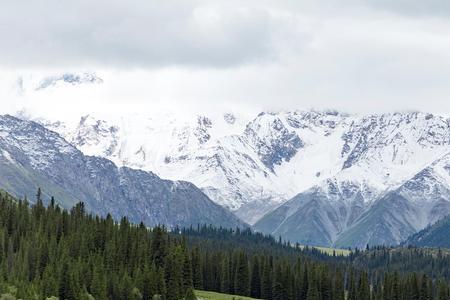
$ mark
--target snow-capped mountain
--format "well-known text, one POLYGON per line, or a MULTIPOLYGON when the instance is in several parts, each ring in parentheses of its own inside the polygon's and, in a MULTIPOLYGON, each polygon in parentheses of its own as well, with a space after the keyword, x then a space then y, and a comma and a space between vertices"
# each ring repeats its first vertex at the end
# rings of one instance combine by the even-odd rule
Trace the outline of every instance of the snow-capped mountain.
POLYGON ((188 180, 200 187, 214 201, 233 210, 246 221, 254 222, 266 212, 308 187, 337 172, 342 163, 338 163, 340 152, 324 153, 328 141, 343 143, 340 136, 342 128, 337 128, 347 117, 334 112, 290 112, 281 114, 271 113, 262 113, 252 120, 228 113, 217 116, 199 116, 175 115, 171 113, 143 115, 132 115, 109 119, 97 118, 92 115, 82 117, 78 123, 72 124, 39 120, 46 127, 60 133, 70 142, 86 154, 105 157, 120 165, 152 171, 164 178, 188 180))
POLYGON ((58 88, 66 86, 74 86, 96 84, 103 84, 103 79, 94 72, 65 72, 65 73, 37 76, 39 75, 27 75, 19 76, 16 81, 16 90, 19 95, 47 90, 53 88, 58 88))
POLYGON ((257 230, 283 236, 289 239, 310 244, 341 247, 354 246, 363 247, 367 244, 397 244, 412 234, 450 213, 450 179, 445 168, 450 152, 450 127, 447 119, 424 114, 415 113, 365 117, 358 121, 352 121, 347 132, 342 137, 345 141, 342 151, 345 159, 341 170, 334 176, 303 192, 265 216, 254 225, 257 230))
POLYGON ((103 83, 103 79, 99 77, 94 73, 86 72, 82 73, 66 73, 59 75, 54 76, 50 76, 43 78, 35 89, 36 91, 63 84, 77 85, 84 84, 99 84, 103 83))
MULTIPOLYGON (((376 242, 393 243, 405 238, 407 234, 419 230, 445 213, 432 216, 430 211, 417 222, 417 215, 405 216, 404 222, 412 224, 408 228, 396 233, 398 223, 389 225, 383 234, 387 234, 385 241, 375 233, 365 236, 357 234, 367 229, 361 220, 370 215, 369 211, 381 204, 393 193, 417 175, 450 152, 450 121, 446 117, 417 112, 391 113, 368 115, 352 115, 330 111, 295 111, 291 112, 263 112, 251 119, 230 113, 211 115, 175 114, 171 112, 128 115, 118 117, 84 116, 76 123, 39 120, 48 128, 58 132, 85 154, 105 157, 120 165, 151 171, 164 178, 188 180, 199 186, 213 201, 231 209, 245 221, 256 224, 255 229, 281 235, 290 239, 312 244, 345 246, 376 242), (352 239, 346 236, 345 232, 352 232, 352 239)), ((417 210, 426 206, 425 202, 406 197, 408 203, 415 201, 417 210)))
POLYGON ((83 201, 91 212, 101 215, 109 213, 116 219, 126 216, 135 223, 143 222, 149 226, 164 224, 168 226, 195 226, 200 223, 213 224, 228 227, 245 226, 240 220, 227 210, 211 201, 205 194, 190 182, 163 180, 153 173, 124 167, 119 168, 112 162, 104 158, 83 155, 80 151, 57 134, 32 121, 26 121, 7 115, 0 117, 0 188, 18 197, 27 196, 32 202, 38 187, 42 188, 48 202, 49 196, 54 196, 63 207, 70 208, 79 201, 83 201))

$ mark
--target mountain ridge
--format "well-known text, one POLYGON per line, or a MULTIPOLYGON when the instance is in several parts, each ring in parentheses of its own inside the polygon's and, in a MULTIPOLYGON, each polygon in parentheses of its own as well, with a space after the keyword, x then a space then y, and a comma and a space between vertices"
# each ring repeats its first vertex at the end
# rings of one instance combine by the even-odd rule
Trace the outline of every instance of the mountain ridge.
MULTIPOLYGON (((390 246, 399 244, 411 235, 450 214, 450 152, 430 164, 424 169, 394 188, 380 192, 373 202, 365 203, 359 199, 358 205, 351 207, 356 215, 349 214, 351 223, 339 222, 329 230, 330 225, 322 224, 310 234, 305 229, 310 224, 338 219, 338 211, 349 211, 349 207, 345 205, 345 201, 335 202, 336 206, 327 202, 328 198, 321 194, 322 190, 317 187, 308 192, 301 193, 262 218, 254 227, 263 232, 284 236, 292 240, 324 246, 344 247, 353 246, 363 248, 367 245, 380 245, 384 244, 390 246), (287 224, 295 224, 301 231, 294 230, 290 227, 282 228, 287 224), (317 213, 324 210, 335 217, 328 217, 317 213), (311 213, 311 207, 319 204, 324 205, 311 213), (447 171, 445 180, 441 180, 442 168, 447 171), (325 228, 325 233, 321 235, 317 233, 325 228), (325 235, 325 239, 319 239, 325 235)), ((351 195, 360 196, 359 190, 351 195)), ((341 194, 336 197, 346 199, 341 194)))
POLYGON ((200 223, 219 224, 228 227, 245 226, 245 224, 223 208, 213 202, 191 182, 163 180, 153 173, 124 167, 118 167, 112 162, 104 158, 84 155, 55 132, 49 130, 34 122, 21 120, 8 115, 0 117, 0 186, 10 193, 19 196, 34 195, 39 186, 47 193, 47 201, 50 194, 61 200, 63 207, 70 207, 82 200, 92 212, 102 215, 109 213, 117 219, 125 214, 134 222, 143 222, 149 226, 164 224, 170 227, 196 225, 200 223))

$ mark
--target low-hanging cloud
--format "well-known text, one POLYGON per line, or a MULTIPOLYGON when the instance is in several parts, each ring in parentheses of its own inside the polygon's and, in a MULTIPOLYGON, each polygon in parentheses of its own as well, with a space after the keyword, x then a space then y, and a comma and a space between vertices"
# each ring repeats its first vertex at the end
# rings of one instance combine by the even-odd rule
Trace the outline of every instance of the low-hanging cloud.
POLYGON ((42 0, 38 1, 0 1, 0 65, 28 67, 32 66, 45 67, 51 66, 104 65, 115 67, 162 67, 176 65, 183 65, 199 67, 227 67, 250 63, 264 62, 277 59, 277 27, 283 28, 281 19, 274 18, 268 10, 255 6, 230 5, 225 2, 178 1, 132 0, 125 1, 113 0, 99 0, 95 1, 83 0, 73 1, 42 0))
POLYGON ((448 83, 450 72, 450 18, 446 17, 450 2, 439 0, 422 1, 418 0, 279 0, 157 1, 79 0, 75 1, 43 0, 15 1, 0 1, 0 99, 8 99, 11 85, 18 91, 17 77, 26 79, 30 74, 33 80, 72 71, 95 71, 105 80, 102 85, 32 93, 25 91, 18 99, 25 107, 36 105, 49 112, 59 105, 70 113, 74 112, 72 106, 89 111, 108 107, 120 113, 132 103, 141 110, 153 110, 157 105, 186 106, 204 109, 208 105, 212 109, 247 106, 248 110, 305 108, 314 107, 366 112, 400 110, 422 110, 450 114, 450 87, 448 83))

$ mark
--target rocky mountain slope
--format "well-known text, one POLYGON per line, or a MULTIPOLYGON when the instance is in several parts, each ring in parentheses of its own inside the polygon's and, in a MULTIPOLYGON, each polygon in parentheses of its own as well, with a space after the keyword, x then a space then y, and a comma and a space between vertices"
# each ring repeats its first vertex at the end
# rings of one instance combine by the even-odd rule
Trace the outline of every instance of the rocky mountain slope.
POLYGON ((402 243, 405 246, 427 247, 438 248, 450 248, 450 234, 449 236, 450 228, 450 216, 448 216, 441 220, 410 236, 407 240, 402 243))
POLYGON ((225 209, 211 201, 204 193, 191 183, 183 181, 174 181, 164 180, 150 172, 123 167, 118 167, 112 162, 104 158, 86 156, 56 133, 34 122, 26 121, 6 115, 0 117, 0 187, 12 194, 20 197, 27 196, 32 201, 38 187, 43 187, 47 201, 50 195, 55 196, 62 206, 68 208, 82 200, 92 212, 103 215, 110 213, 116 218, 126 215, 134 222, 142 221, 149 226, 159 224, 187 226, 203 223, 232 227, 244 225, 236 217, 225 209))
MULTIPOLYGON (((257 230, 283 236, 289 239, 309 244, 340 247, 375 245, 383 244, 388 245, 398 244, 412 234, 450 214, 450 154, 439 154, 448 150, 448 127, 443 126, 434 127, 445 130, 441 136, 431 131, 433 123, 426 127, 427 131, 422 134, 417 134, 419 147, 412 152, 413 144, 403 141, 403 146, 396 149, 396 138, 385 143, 376 143, 385 150, 365 148, 365 153, 354 157, 367 155, 372 152, 365 160, 360 160, 349 166, 348 159, 344 164, 343 170, 335 176, 308 190, 299 194, 264 217, 254 225, 257 230), (414 158, 419 170, 409 178, 402 180, 400 171, 409 167, 408 162, 414 158), (392 159, 388 161, 377 159, 380 152, 387 152, 391 149, 392 159), (419 159, 434 159, 438 155, 442 155, 421 170, 419 159), (392 173, 397 173, 395 182, 389 180, 392 173), (416 157, 409 154, 418 152, 426 152, 416 157), (397 154, 404 158, 397 161, 400 165, 396 165, 397 154)), ((399 132, 407 133, 406 129, 399 127, 399 132)), ((417 129, 417 124, 407 125, 417 129)))

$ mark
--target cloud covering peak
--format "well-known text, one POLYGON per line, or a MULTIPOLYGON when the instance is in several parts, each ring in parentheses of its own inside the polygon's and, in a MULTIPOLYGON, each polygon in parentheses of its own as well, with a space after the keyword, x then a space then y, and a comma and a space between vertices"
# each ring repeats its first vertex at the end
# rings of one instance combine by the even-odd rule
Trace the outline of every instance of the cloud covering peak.
POLYGON ((86 102, 86 110, 102 106, 124 107, 133 104, 142 109, 151 109, 155 104, 183 105, 195 107, 225 107, 243 105, 259 110, 276 109, 333 108, 346 111, 413 110, 450 112, 450 17, 450 2, 446 0, 279 0, 220 0, 216 1, 196 0, 177 1, 137 0, 104 0, 88 1, 33 0, 29 1, 0 1, 0 98, 11 99, 8 93, 14 84, 14 91, 25 85, 27 77, 42 78, 56 74, 75 73, 92 70, 105 79, 105 84, 86 86, 76 90, 67 87, 70 91, 53 91, 38 96, 25 92, 14 102, 39 105, 52 102, 53 97, 66 108, 73 102, 77 109, 86 102))

